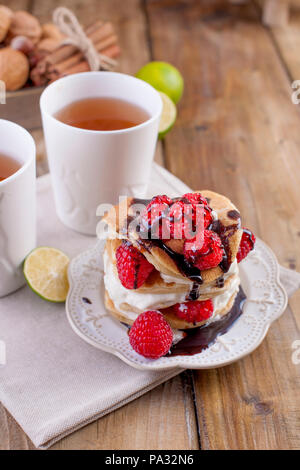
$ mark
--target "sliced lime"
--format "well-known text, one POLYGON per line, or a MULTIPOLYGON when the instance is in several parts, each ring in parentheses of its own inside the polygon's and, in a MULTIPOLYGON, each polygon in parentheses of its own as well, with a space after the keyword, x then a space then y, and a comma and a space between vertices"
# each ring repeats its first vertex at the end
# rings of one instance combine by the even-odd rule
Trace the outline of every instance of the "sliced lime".
POLYGON ((25 261, 23 270, 25 278, 30 288, 43 299, 52 302, 65 302, 68 293, 69 287, 67 271, 69 263, 69 258, 61 251, 57 249, 48 247, 39 247, 32 251, 27 257, 25 261))
POLYGON ((163 109, 160 123, 159 128, 159 138, 163 137, 170 131, 174 124, 176 120, 177 112, 176 107, 172 100, 164 93, 163 92, 159 92, 163 102, 163 109))

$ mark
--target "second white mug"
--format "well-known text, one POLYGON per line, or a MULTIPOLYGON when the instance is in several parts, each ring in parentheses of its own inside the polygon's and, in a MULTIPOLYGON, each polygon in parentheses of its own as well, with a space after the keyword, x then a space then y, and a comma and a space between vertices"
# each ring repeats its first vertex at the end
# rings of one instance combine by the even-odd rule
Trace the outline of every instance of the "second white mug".
POLYGON ((25 284, 25 279, 22 270, 22 263, 31 250, 36 247, 36 178, 35 161, 36 153, 34 140, 26 130, 13 122, 0 119, 0 152, 16 160, 20 168, 12 175, 0 182, 0 297, 10 294, 25 284))
POLYGON ((162 107, 162 103, 159 93, 148 84, 132 76, 111 72, 88 72, 65 77, 55 82, 46 88, 41 97, 41 110, 47 151, 54 192, 57 213, 62 222, 69 227, 84 234, 95 235, 98 219, 95 212, 100 203, 117 203, 119 196, 127 196, 142 197, 145 193, 150 174, 157 138, 162 107), (61 122, 54 117, 56 113, 69 104, 82 99, 95 97, 114 98, 124 100, 143 108, 149 115, 149 119, 143 123, 131 128, 112 131, 93 131, 70 126, 61 122))

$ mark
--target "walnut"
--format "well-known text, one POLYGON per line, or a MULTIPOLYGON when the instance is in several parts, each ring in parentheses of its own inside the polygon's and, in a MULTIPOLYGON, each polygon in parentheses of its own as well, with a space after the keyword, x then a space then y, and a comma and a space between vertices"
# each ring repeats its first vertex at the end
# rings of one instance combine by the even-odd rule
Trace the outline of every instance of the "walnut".
POLYGON ((28 79, 29 73, 29 62, 26 56, 22 52, 13 49, 9 47, 4 47, 6 48, 0 49, 0 80, 4 81, 6 86, 6 91, 14 91, 19 89, 23 87, 28 79))
POLYGON ((11 20, 13 15, 12 9, 11 11, 8 7, 1 5, 0 6, 0 42, 2 42, 5 38, 8 32, 9 28, 11 24, 11 20))
POLYGON ((16 36, 24 36, 28 38, 35 44, 39 41, 40 37, 41 37, 42 31, 40 24, 37 18, 25 11, 19 10, 21 11, 16 11, 13 15, 11 22, 8 33, 8 39, 10 40, 16 36))
POLYGON ((57 26, 52 23, 47 23, 43 25, 42 26, 42 39, 48 39, 63 40, 65 37, 60 31, 57 26))

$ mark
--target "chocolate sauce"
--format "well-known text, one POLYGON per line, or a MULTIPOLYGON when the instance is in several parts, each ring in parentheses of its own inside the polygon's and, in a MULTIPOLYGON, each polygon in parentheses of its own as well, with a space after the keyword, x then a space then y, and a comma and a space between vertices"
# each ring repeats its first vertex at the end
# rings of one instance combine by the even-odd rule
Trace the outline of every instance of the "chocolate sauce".
POLYGON ((199 284, 198 282, 194 282, 192 288, 189 293, 189 294, 186 299, 188 301, 194 301, 198 299, 200 294, 199 289, 199 284))
POLYGON ((231 210, 227 212, 227 216, 232 219, 237 220, 241 218, 240 215, 240 213, 236 210, 231 210))
POLYGON ((144 248, 149 251, 152 246, 156 246, 163 250, 175 263, 181 273, 197 284, 202 284, 203 280, 201 275, 201 271, 186 260, 183 254, 178 253, 173 250, 165 244, 162 240, 158 239, 150 239, 152 240, 140 238, 138 243, 144 248))
MULTIPOLYGON (((148 227, 145 229, 137 224, 136 231, 139 235, 138 245, 150 252, 152 246, 156 246, 163 250, 175 263, 178 269, 182 274, 190 279, 194 282, 194 285, 203 283, 200 270, 185 259, 184 255, 176 252, 166 245, 162 240, 151 237, 151 231, 153 227, 148 227)), ((148 205, 150 200, 143 199, 139 199, 135 198, 132 203, 148 205)), ((156 223, 158 227, 165 215, 163 212, 157 219, 156 223)), ((196 287, 191 294, 194 300, 198 299, 196 287)), ((181 200, 181 198, 173 198, 173 201, 176 202, 176 200, 181 200)), ((190 201, 186 200, 186 203, 190 203, 190 201)))
POLYGON ((89 298, 85 297, 82 297, 82 301, 87 304, 90 304, 91 306, 92 302, 89 298))
POLYGON ((141 204, 147 206, 151 201, 151 199, 134 198, 133 199, 131 205, 137 204, 141 204))
POLYGON ((138 276, 140 268, 140 263, 135 265, 134 280, 134 287, 132 288, 137 289, 138 285, 138 276))
POLYGON ((223 317, 207 326, 186 330, 186 336, 171 348, 169 355, 171 356, 186 355, 192 355, 200 353, 214 343, 218 336, 225 334, 233 325, 237 319, 241 316, 246 298, 246 296, 241 286, 234 303, 230 311, 223 317))
MULTIPOLYGON (((202 284, 203 280, 201 276, 201 271, 186 260, 182 254, 176 252, 170 248, 160 239, 155 239, 151 237, 151 226, 144 229, 141 226, 137 225, 136 230, 139 235, 138 244, 149 252, 152 246, 154 245, 162 249, 175 263, 178 269, 182 274, 190 279, 195 283, 202 284)), ((223 258, 219 266, 224 272, 228 271, 232 262, 232 259, 229 241, 230 237, 237 231, 240 226, 240 216, 237 210, 228 211, 228 216, 238 221, 238 223, 225 227, 219 220, 211 222, 209 229, 215 231, 221 238, 224 253, 223 258)), ((147 205, 149 204, 150 200, 146 199, 140 199, 134 198, 132 204, 136 203, 147 205)), ((193 288, 190 295, 196 300, 197 290, 193 288)), ((155 223, 160 224, 165 215, 163 212, 155 223)), ((190 201, 183 199, 183 202, 190 203, 190 201)), ((209 207, 204 206, 205 209, 211 211, 209 207)))

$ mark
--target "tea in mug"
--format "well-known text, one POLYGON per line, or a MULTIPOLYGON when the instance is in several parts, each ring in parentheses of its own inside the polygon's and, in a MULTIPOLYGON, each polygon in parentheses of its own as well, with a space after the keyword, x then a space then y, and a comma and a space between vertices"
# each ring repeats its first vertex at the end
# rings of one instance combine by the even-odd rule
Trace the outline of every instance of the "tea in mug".
POLYGON ((11 176, 18 171, 21 167, 20 163, 13 158, 4 154, 0 153, 0 182, 11 176))
POLYGON ((139 106, 124 100, 113 98, 95 97, 76 101, 66 106, 56 113, 54 117, 60 121, 71 126, 87 130, 104 131, 112 131, 126 129, 136 126, 148 120, 150 117, 149 113, 139 106))

